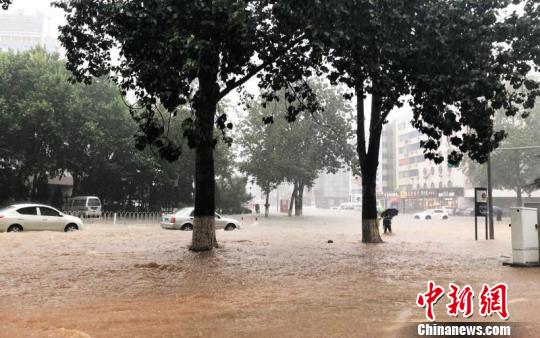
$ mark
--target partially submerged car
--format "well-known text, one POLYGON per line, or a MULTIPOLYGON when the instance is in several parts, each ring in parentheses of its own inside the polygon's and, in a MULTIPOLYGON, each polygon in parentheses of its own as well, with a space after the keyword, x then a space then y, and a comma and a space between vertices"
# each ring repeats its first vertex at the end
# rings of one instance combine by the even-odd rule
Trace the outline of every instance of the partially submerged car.
POLYGON ((54 231, 61 231, 68 232, 82 229, 83 222, 80 218, 64 214, 58 210, 50 206, 39 204, 14 204, 0 209, 0 232, 45 231, 43 230, 54 231))
POLYGON ((424 211, 419 213, 414 214, 414 218, 417 219, 422 219, 426 220, 435 219, 441 219, 445 220, 449 218, 448 212, 446 210, 442 209, 428 209, 424 211))
MULTIPOLYGON (((161 220, 160 225, 163 229, 176 230, 185 230, 183 231, 193 230, 194 208, 189 207, 187 208, 183 208, 179 210, 172 214, 163 214, 161 220)), ((231 218, 227 218, 215 213, 215 223, 216 229, 223 229, 227 231, 235 230, 236 229, 240 229, 240 222, 236 220, 231 218)))

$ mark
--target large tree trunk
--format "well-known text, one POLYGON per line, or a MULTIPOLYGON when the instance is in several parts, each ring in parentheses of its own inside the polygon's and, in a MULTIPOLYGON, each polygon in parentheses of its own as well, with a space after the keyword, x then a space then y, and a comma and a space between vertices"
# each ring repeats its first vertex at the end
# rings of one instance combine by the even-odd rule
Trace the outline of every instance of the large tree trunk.
POLYGON ((302 183, 300 183, 298 187, 297 194, 295 201, 295 216, 302 216, 303 214, 303 197, 304 187, 302 183))
POLYGON ((295 182, 294 185, 293 191, 291 195, 290 204, 289 202, 288 216, 291 217, 292 215, 293 207, 295 203, 296 199, 297 191, 297 185, 295 182))
POLYGON ((32 183, 30 195, 30 199, 33 201, 35 201, 37 194, 38 176, 38 174, 34 174, 32 179, 32 183))
POLYGON ((269 199, 270 190, 268 187, 265 192, 266 197, 265 198, 265 206, 264 204, 265 210, 265 218, 268 218, 269 216, 269 206, 270 208, 269 199))
POLYGON ((194 99, 195 117, 195 126, 198 133, 197 138, 195 156, 195 200, 194 219, 191 250, 196 251, 208 251, 217 246, 215 230, 215 179, 214 156, 214 137, 213 133, 214 123, 214 118, 219 97, 219 88, 217 81, 218 57, 212 50, 201 51, 201 62, 203 66, 199 72, 199 89, 194 99))
POLYGON ((515 190, 516 190, 517 199, 516 202, 518 207, 522 206, 522 186, 523 184, 521 175, 522 171, 521 164, 521 157, 522 155, 518 152, 514 154, 516 158, 514 162, 515 166, 515 170, 516 182, 517 182, 515 190))
POLYGON ((370 182, 363 183, 363 189, 362 193, 363 197, 362 202, 362 242, 367 243, 381 243, 382 241, 379 231, 379 225, 377 209, 376 190, 376 186, 374 182, 370 180, 370 182))
POLYGON ((373 94, 372 102, 369 141, 369 147, 366 152, 365 120, 364 109, 363 87, 360 86, 356 88, 357 102, 357 152, 359 157, 362 176, 363 191, 362 212, 362 243, 383 243, 379 233, 376 194, 376 179, 381 136, 382 132, 382 122, 384 119, 381 115, 381 98, 373 94))
POLYGON ((517 198, 516 202, 518 207, 522 206, 523 205, 522 198, 522 188, 521 186, 517 186, 515 190, 516 190, 517 198))

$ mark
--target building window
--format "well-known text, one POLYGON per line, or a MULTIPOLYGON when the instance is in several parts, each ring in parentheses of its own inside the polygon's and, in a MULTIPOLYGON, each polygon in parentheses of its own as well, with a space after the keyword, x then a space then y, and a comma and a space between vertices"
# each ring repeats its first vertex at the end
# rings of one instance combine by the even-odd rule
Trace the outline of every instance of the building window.
POLYGON ((453 186, 451 181, 449 179, 448 184, 448 188, 452 188, 452 186, 453 186))
MULTIPOLYGON (((431 186, 431 188, 435 188, 435 185, 432 181, 431 186)), ((433 168, 432 167, 432 169, 433 169, 433 168)))
POLYGON ((435 171, 434 167, 431 167, 430 170, 431 175, 434 175, 435 171))
POLYGON ((428 187, 427 183, 424 183, 423 187, 425 188, 423 189, 427 189, 428 187))
POLYGON ((443 188, 443 183, 441 180, 439 183, 439 188, 443 188))

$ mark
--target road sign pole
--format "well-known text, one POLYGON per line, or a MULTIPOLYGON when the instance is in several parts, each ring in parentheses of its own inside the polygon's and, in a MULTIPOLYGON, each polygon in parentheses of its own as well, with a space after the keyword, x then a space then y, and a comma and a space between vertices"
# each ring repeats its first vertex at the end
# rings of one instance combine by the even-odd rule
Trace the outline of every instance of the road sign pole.
POLYGON ((487 184, 488 192, 488 212, 487 216, 489 221, 489 239, 493 240, 494 238, 494 229, 493 210, 493 206, 492 185, 492 178, 491 161, 491 157, 492 156, 488 155, 487 167, 488 175, 488 180, 487 184))
POLYGON ((477 218, 478 218, 476 214, 476 208, 475 211, 475 239, 477 242, 478 238, 478 222, 477 218))
POLYGON ((488 236, 489 231, 488 226, 488 217, 486 214, 485 221, 485 239, 487 240, 489 239, 488 236))

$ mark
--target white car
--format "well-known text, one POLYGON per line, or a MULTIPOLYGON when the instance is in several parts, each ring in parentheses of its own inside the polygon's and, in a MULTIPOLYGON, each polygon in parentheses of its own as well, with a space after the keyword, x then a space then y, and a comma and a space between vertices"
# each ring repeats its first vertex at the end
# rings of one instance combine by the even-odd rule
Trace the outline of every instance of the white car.
POLYGON ((42 231, 44 230, 53 231, 61 231, 68 232, 82 229, 83 223, 81 219, 77 217, 66 215, 54 208, 46 205, 36 204, 16 204, 0 209, 0 232, 42 231))
POLYGON ((445 220, 449 218, 448 212, 446 210, 442 209, 429 209, 422 212, 414 214, 414 218, 417 219, 422 219, 426 220, 435 219, 441 219, 445 220))
MULTIPOLYGON (((177 211, 173 214, 164 214, 160 223, 160 225, 163 229, 178 230, 193 230, 194 208, 184 208, 177 211)), ((235 230, 236 229, 240 229, 240 224, 237 220, 230 218, 223 217, 216 213, 215 216, 215 223, 216 229, 223 229, 227 231, 235 230)))
POLYGON ((362 208, 362 204, 358 203, 347 202, 345 203, 341 203, 338 208, 341 210, 361 210, 362 208))

